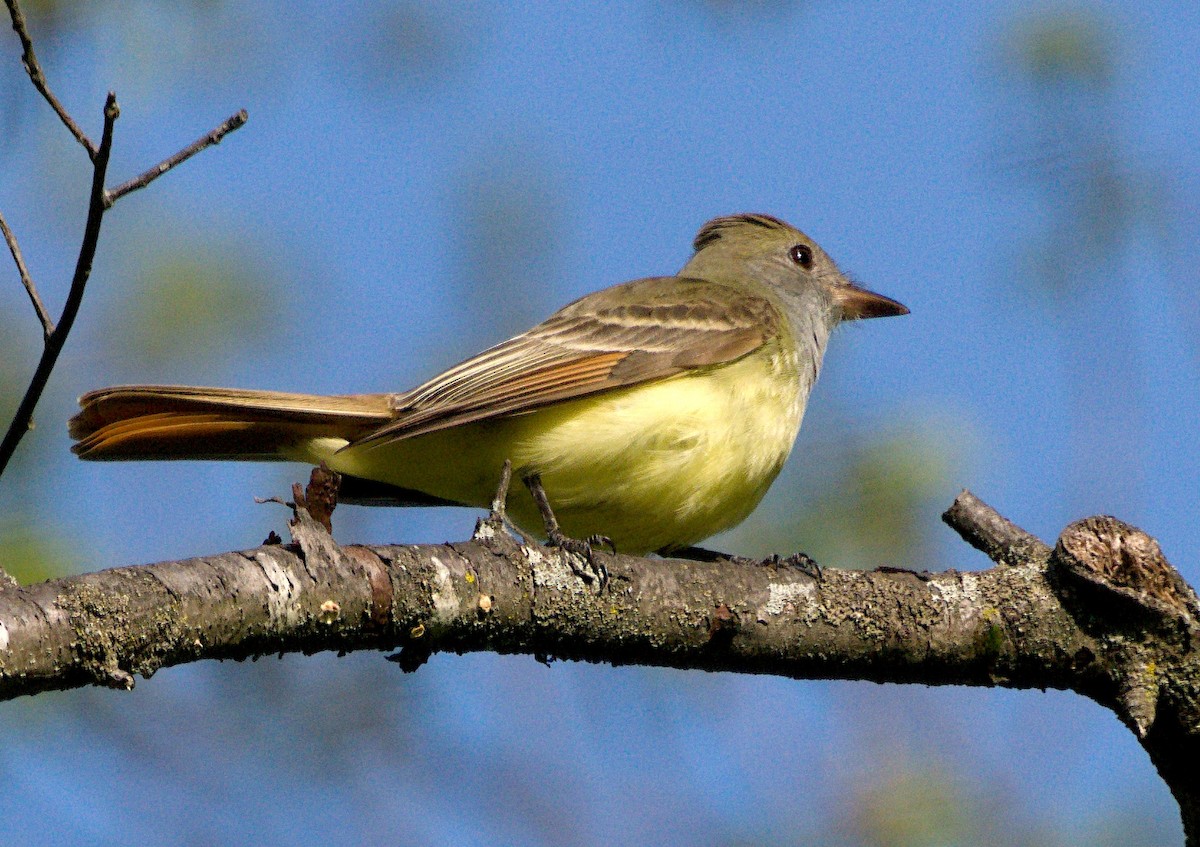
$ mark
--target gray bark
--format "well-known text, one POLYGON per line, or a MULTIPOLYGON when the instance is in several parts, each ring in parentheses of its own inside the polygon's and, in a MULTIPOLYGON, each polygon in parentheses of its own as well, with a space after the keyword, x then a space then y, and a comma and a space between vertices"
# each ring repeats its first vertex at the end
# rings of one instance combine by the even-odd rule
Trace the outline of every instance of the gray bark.
POLYGON ((411 546, 339 546, 298 500, 291 543, 174 562, 122 568, 0 590, 0 698, 93 684, 127 688, 163 667, 206 658, 242 658, 279 652, 401 648, 392 658, 411 671, 434 651, 491 651, 570 659, 822 678, 1073 690, 1113 710, 1140 740, 1181 806, 1188 845, 1200 844, 1200 603, 1148 535, 1113 518, 1090 518, 1068 526, 1053 549, 1021 530, 964 491, 944 518, 998 564, 986 571, 923 573, 885 569, 867 572, 826 569, 818 574, 781 562, 660 560, 595 553, 611 577, 604 586, 580 576, 570 553, 516 542, 495 518, 480 523, 473 538, 463 543, 411 546))

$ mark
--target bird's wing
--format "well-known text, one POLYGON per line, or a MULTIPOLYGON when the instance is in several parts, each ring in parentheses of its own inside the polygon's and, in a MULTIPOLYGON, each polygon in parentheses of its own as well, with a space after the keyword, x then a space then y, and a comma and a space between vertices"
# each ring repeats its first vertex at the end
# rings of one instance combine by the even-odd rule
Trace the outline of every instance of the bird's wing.
POLYGON ((393 399, 394 420, 349 447, 379 444, 433 432, 466 423, 524 413, 557 402, 676 375, 690 370, 728 363, 757 349, 778 332, 781 316, 767 299, 729 286, 698 279, 663 277, 638 280, 597 292, 572 303, 530 330, 477 355, 393 399))

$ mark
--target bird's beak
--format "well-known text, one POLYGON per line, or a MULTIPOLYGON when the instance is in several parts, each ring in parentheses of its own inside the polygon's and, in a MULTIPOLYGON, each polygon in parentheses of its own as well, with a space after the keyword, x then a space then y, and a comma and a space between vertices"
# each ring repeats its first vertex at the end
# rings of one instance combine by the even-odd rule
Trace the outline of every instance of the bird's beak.
POLYGON ((908 314, 910 310, 902 304, 892 299, 865 289, 852 283, 848 283, 834 288, 834 301, 841 308, 843 320, 850 320, 903 315, 908 314))

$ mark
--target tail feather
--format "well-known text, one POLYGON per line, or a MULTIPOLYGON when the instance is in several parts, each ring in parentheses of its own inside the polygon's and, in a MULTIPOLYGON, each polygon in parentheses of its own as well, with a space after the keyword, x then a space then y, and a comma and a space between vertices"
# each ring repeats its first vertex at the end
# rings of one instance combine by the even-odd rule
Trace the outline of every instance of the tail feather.
POLYGON ((81 411, 69 422, 69 434, 78 441, 71 450, 85 460, 169 459, 211 459, 278 460, 303 458, 305 445, 318 438, 356 440, 391 420, 390 394, 329 396, 184 386, 133 386, 99 389, 80 398, 81 411))

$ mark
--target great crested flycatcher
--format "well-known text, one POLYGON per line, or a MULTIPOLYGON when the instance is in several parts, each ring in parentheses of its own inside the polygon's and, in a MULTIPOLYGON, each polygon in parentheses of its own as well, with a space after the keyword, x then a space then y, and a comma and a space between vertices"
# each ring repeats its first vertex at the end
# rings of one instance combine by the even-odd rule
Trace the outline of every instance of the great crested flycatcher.
MULTIPOLYGON (((485 351, 404 393, 330 396, 204 387, 138 386, 104 388, 84 395, 69 427, 75 453, 87 460, 174 459, 285 460, 327 465, 345 476, 343 500, 404 505, 453 504, 487 508, 506 459, 525 478, 539 476, 562 531, 578 538, 603 534, 622 552, 633 554, 680 549, 741 522, 757 506, 790 453, 831 332, 840 321, 907 314, 902 304, 851 283, 813 240, 775 217, 743 213, 708 221, 694 239, 694 254, 677 275, 634 280, 580 298, 526 332, 485 351)), ((541 528, 542 516, 528 492, 513 490, 508 513, 519 526, 541 528)))

